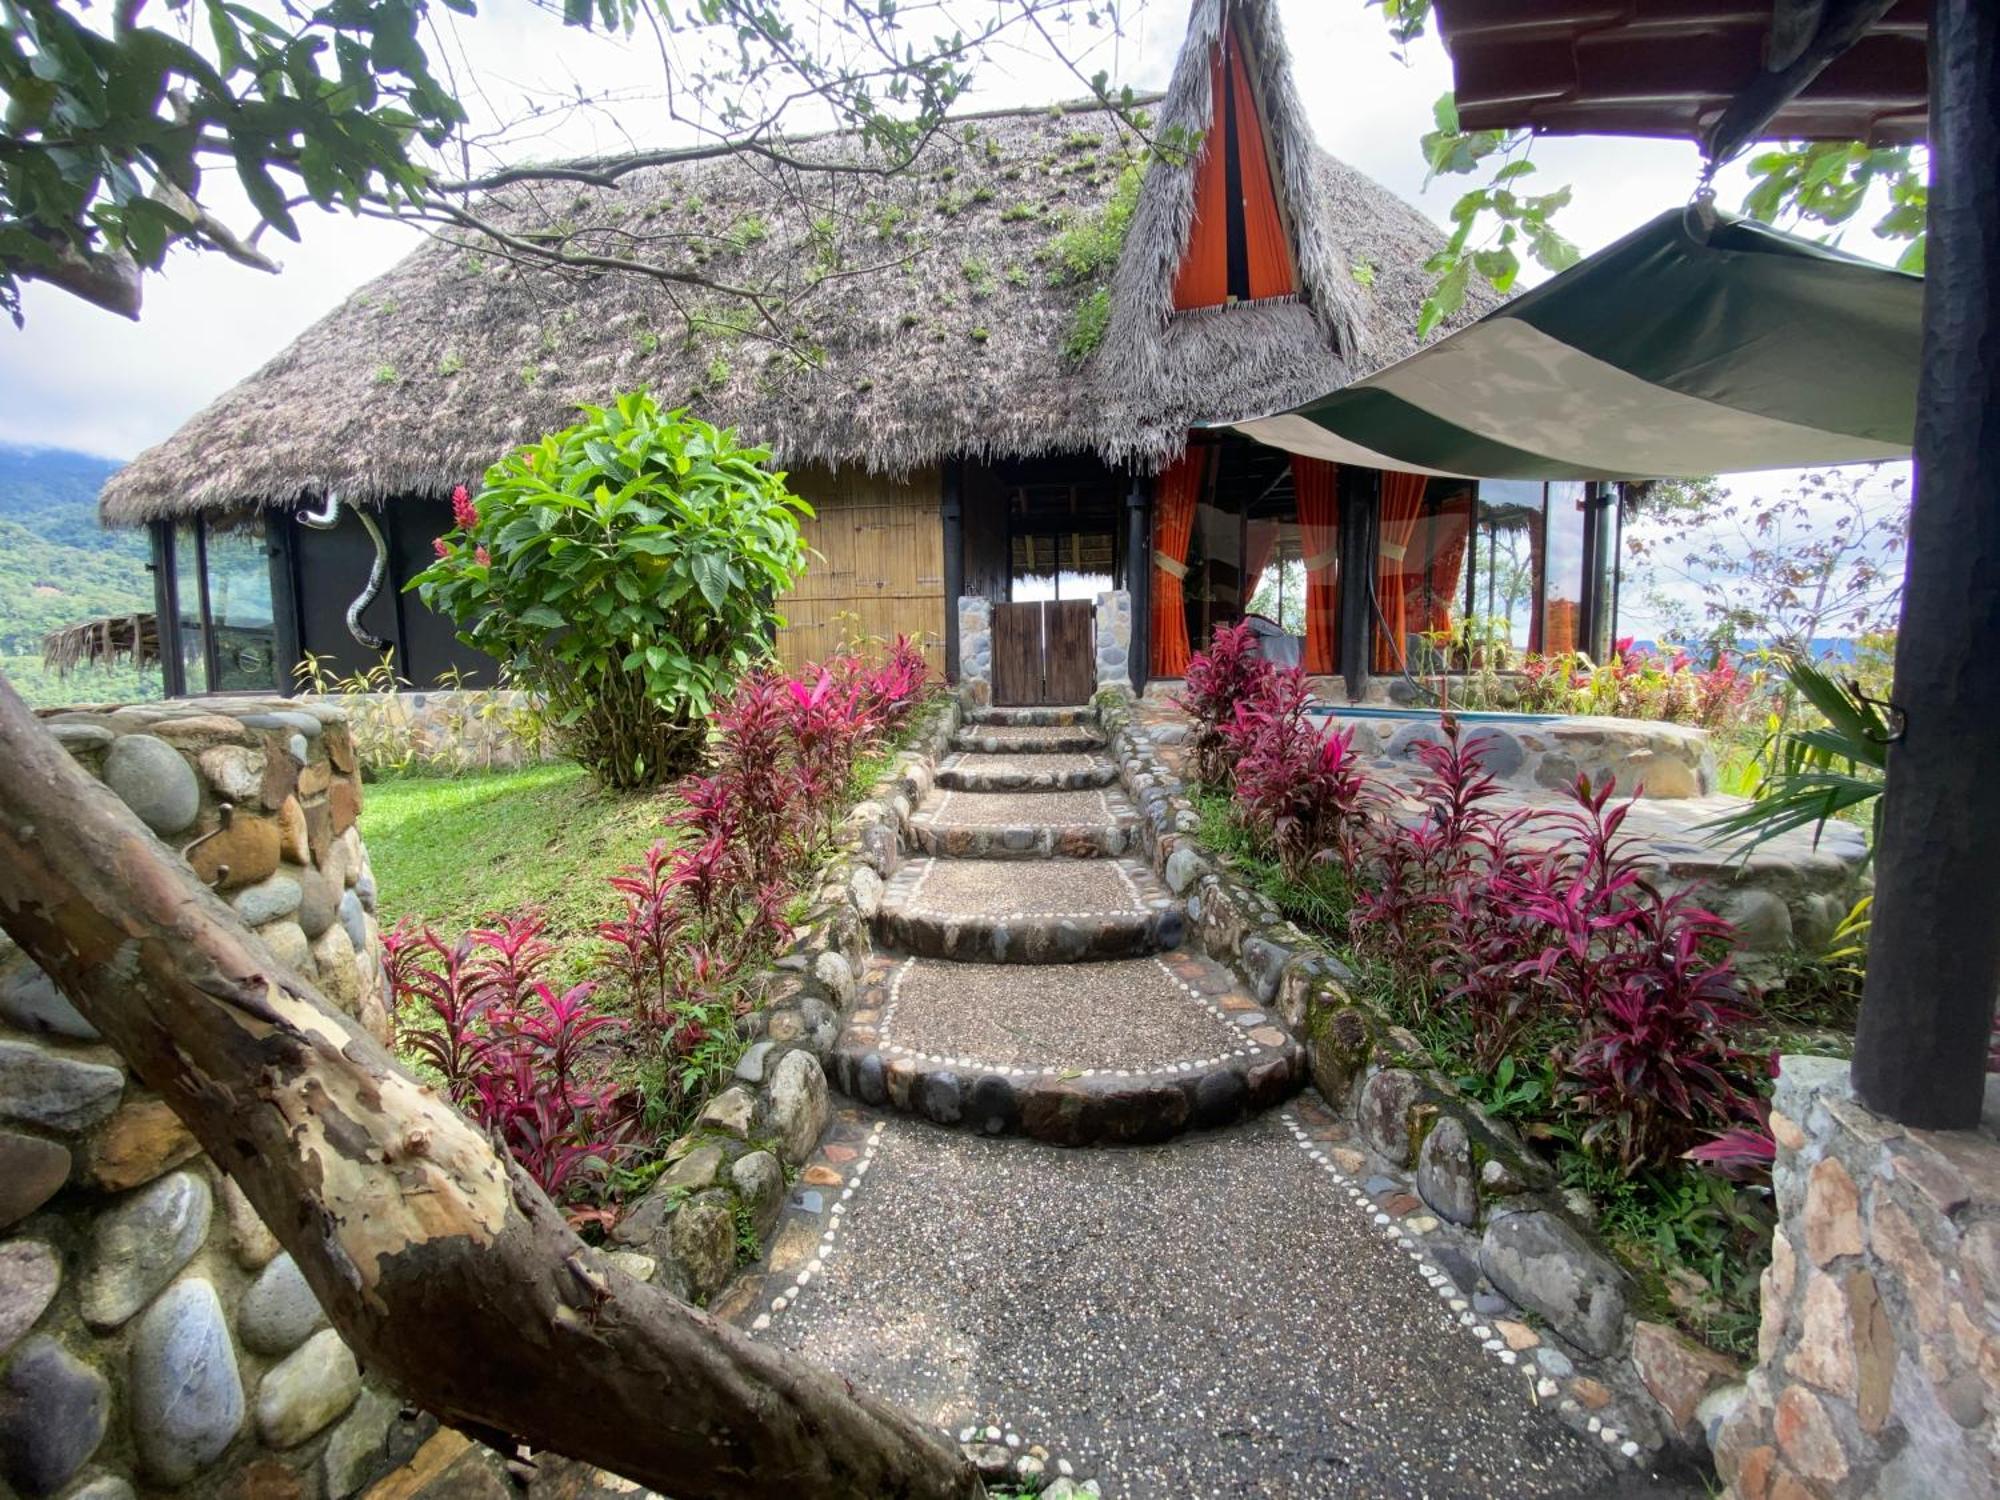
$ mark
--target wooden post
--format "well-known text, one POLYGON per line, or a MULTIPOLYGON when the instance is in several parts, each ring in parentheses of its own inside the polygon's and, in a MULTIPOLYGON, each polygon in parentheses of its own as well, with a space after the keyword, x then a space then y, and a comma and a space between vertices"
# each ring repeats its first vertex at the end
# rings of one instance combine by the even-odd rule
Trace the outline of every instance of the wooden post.
POLYGON ((956 685, 960 674, 959 600, 964 591, 963 470, 962 460, 951 458, 943 463, 941 475, 941 519, 944 599, 944 666, 947 680, 956 685))
POLYGON ((1338 473, 1339 624, 1338 661, 1351 702, 1363 701, 1368 690, 1372 668, 1372 642, 1374 637, 1373 582, 1379 538, 1380 472, 1343 464, 1338 473))
POLYGON ((1125 585, 1132 599, 1131 629, 1132 637, 1128 653, 1128 672, 1135 692, 1143 692, 1150 674, 1150 583, 1152 570, 1151 477, 1136 472, 1131 476, 1125 500, 1127 528, 1125 585))
POLYGON ((1908 1125, 1933 1128, 1973 1128, 1981 1117, 1987 1045, 2000 971, 2000 681, 1991 653, 2000 631, 2000 202, 1993 173, 2000 158, 2000 7, 1987 0, 1936 0, 1931 20, 1929 245, 1915 454, 1918 479, 1895 664, 1894 702, 1906 712, 1905 733, 1889 748, 1871 947, 1852 1073, 1859 1096, 1871 1109, 1908 1125))

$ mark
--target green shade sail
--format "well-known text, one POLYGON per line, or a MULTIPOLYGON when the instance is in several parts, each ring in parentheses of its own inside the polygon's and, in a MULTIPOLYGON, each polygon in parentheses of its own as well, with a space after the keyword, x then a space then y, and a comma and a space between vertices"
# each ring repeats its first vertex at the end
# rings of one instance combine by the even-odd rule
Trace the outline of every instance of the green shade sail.
POLYGON ((1908 457, 1914 437, 1923 280, 1741 219, 1721 215, 1704 235, 1692 211, 1676 209, 1449 337, 1352 385, 1280 414, 1231 425, 1255 439, 1292 452, 1365 467, 1471 477, 1606 480, 1686 477, 1908 457))

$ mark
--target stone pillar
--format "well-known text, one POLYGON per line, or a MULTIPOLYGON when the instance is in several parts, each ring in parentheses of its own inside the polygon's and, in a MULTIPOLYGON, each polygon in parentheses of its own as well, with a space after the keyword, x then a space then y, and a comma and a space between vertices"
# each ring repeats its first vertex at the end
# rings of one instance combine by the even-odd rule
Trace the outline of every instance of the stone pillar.
POLYGON ((1129 661, 1133 635, 1133 602, 1129 590, 1114 590, 1097 595, 1095 610, 1096 683, 1098 688, 1117 687, 1131 694, 1133 685, 1129 661))
POLYGON ((2000 1494, 2000 1100, 1989 1085, 1986 1116, 1979 1131, 1934 1132, 1902 1127, 1867 1110, 1853 1094, 1847 1063, 1789 1056, 1782 1063, 1771 1122, 1777 1148, 1774 1182, 1780 1221, 1763 1284, 1759 1358, 1740 1400, 1721 1423, 1714 1442, 1718 1470, 1740 1500, 1850 1500, 1889 1495, 1970 1496, 2000 1494))
MULTIPOLYGON (((25 954, 0 934, 0 1361, 0 1476, 16 1495, 128 1500, 135 1488, 251 1491, 342 1500, 412 1452, 434 1423, 401 1420, 398 1400, 367 1383, 278 1242, 164 1103, 130 1076, 122 1060, 25 954)), ((50 730, 235 907, 277 956, 387 1039, 372 873, 356 825, 361 789, 346 725, 338 710, 228 699, 47 715, 50 730)))
POLYGON ((958 600, 960 657, 959 668, 960 691, 969 706, 988 707, 992 700, 992 602, 983 598, 966 596, 958 600))

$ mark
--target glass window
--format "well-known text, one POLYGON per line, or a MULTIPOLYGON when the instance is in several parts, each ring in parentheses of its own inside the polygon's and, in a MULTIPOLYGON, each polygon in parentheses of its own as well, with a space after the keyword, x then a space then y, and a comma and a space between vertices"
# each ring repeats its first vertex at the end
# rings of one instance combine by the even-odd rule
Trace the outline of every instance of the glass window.
POLYGON ((1550 655, 1575 652, 1584 646, 1581 634, 1587 513, 1585 483, 1572 481, 1548 483, 1546 548, 1543 567, 1542 612, 1539 650, 1550 655))
POLYGON ((1539 649, 1535 618, 1545 501, 1544 487, 1539 481, 1480 481, 1471 538, 1471 596, 1468 601, 1468 612, 1479 619, 1487 639, 1501 641, 1511 653, 1539 649))
POLYGON ((1095 600, 1098 595, 1115 588, 1116 540, 1113 532, 1018 533, 1011 538, 1010 599, 1015 602, 1095 600))
POLYGON ((210 632, 214 643, 214 691, 272 691, 278 689, 270 565, 264 518, 260 512, 245 511, 205 518, 204 554, 210 632))
POLYGON ((201 607, 200 541, 197 523, 184 520, 175 526, 171 537, 176 622, 178 627, 181 675, 184 693, 197 694, 209 691, 205 637, 201 607))

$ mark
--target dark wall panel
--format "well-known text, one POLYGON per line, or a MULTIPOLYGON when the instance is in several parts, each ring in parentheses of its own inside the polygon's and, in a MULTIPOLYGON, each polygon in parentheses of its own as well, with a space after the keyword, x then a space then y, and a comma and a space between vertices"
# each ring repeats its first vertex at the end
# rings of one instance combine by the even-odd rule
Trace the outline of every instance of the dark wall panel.
POLYGON ((450 502, 442 500, 404 500, 391 508, 389 533, 392 581, 399 593, 404 643, 402 673, 418 688, 434 687, 440 675, 455 666, 465 675, 468 685, 489 686, 495 681, 496 665, 493 659, 457 640, 453 621, 426 608, 416 591, 401 592, 405 584, 434 560, 433 540, 452 528, 450 502))

